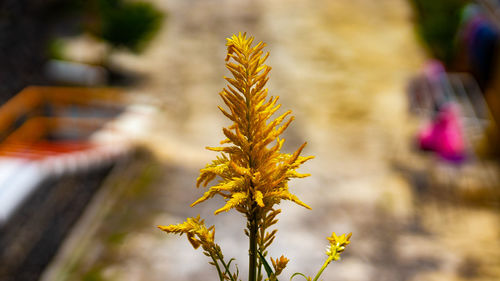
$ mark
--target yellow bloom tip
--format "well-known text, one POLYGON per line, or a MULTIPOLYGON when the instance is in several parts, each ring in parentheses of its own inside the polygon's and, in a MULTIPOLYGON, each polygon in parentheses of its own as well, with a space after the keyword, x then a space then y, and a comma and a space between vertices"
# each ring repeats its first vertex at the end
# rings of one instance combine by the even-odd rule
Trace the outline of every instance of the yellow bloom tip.
POLYGON ((312 208, 310 206, 303 202, 299 200, 293 200, 294 202, 306 208, 307 209, 312 210, 312 208))
POLYGON ((197 200, 191 204, 190 203, 190 207, 193 207, 198 204, 202 202, 203 201, 205 201, 201 199, 203 199, 203 197, 197 200))
POLYGON ((172 226, 170 226, 158 225, 157 228, 165 232, 170 233, 171 231, 170 227, 172 226))
POLYGON ((289 259, 282 255, 280 258, 273 259, 271 256, 271 259, 272 265, 275 270, 275 274, 278 275, 281 273, 286 266, 289 261, 289 259))
POLYGON ((227 212, 228 210, 229 209, 222 208, 217 210, 214 212, 214 215, 217 215, 223 212, 227 212))
POLYGON ((334 232, 333 231, 331 237, 327 237, 327 239, 330 243, 326 250, 326 254, 336 261, 340 259, 340 254, 344 251, 346 246, 351 243, 350 242, 349 238, 350 239, 352 235, 352 233, 347 234, 343 234, 339 236, 334 232))

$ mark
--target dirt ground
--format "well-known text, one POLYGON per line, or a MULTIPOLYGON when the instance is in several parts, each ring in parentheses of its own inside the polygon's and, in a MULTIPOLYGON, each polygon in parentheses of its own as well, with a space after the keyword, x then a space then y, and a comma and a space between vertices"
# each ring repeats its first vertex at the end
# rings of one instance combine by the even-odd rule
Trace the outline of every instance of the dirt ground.
POLYGON ((291 260, 282 276, 285 281, 295 272, 314 275, 325 259, 324 248, 332 231, 339 233, 353 232, 352 240, 341 260, 331 265, 324 273, 322 280, 395 280, 500 280, 500 235, 497 197, 484 196, 473 202, 456 190, 456 185, 462 181, 469 182, 468 189, 483 185, 465 174, 475 173, 439 163, 430 156, 418 154, 411 149, 411 137, 419 123, 409 117, 406 109, 405 88, 409 78, 419 71, 426 58, 415 37, 408 3, 403 0, 358 0, 316 1, 294 0, 252 1, 154 0, 155 4, 167 13, 163 28, 144 54, 139 55, 117 52, 113 59, 117 64, 138 74, 141 81, 127 90, 131 101, 150 105, 156 114, 149 127, 135 137, 143 147, 130 160, 118 165, 71 236, 42 280, 217 280, 216 272, 202 253, 194 251, 184 237, 169 236, 156 229, 155 225, 181 223, 186 217, 201 214, 209 225, 216 224, 216 238, 226 257, 236 257, 242 281, 247 278, 247 240, 243 233, 244 218, 236 213, 212 214, 223 202, 216 199, 192 208, 188 206, 204 192, 194 186, 198 171, 217 154, 204 150, 206 145, 215 145, 223 138, 221 128, 230 124, 215 107, 222 103, 217 94, 224 86, 225 38, 236 32, 245 31, 266 43, 270 56, 268 64, 273 67, 269 88, 271 96, 281 96, 282 110, 291 109, 297 119, 285 133, 286 143, 284 151, 291 152, 304 141, 309 142, 304 154, 317 156, 300 170, 313 176, 291 182, 291 191, 313 208, 308 210, 286 202, 282 204, 277 241, 270 247, 270 256, 277 257, 283 254, 291 260))

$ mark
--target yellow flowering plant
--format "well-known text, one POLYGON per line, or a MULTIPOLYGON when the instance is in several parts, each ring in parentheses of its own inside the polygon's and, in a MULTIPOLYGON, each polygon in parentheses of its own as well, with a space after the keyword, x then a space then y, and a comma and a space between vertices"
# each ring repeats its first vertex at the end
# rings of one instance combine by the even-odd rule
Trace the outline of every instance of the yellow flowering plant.
MULTIPOLYGON (((282 211, 275 207, 283 200, 289 200, 310 210, 310 207, 289 191, 288 181, 293 178, 301 178, 309 176, 295 170, 314 156, 300 156, 306 144, 302 144, 293 154, 282 153, 281 149, 285 140, 280 137, 294 119, 289 110, 272 120, 271 118, 281 106, 278 102, 278 97, 268 97, 268 90, 265 86, 269 79, 270 66, 264 64, 270 53, 262 51, 266 43, 260 42, 252 46, 254 38, 240 33, 227 39, 226 67, 234 77, 224 77, 229 84, 219 94, 227 108, 219 107, 220 111, 232 122, 231 126, 222 129, 226 139, 221 141, 221 147, 206 147, 221 154, 214 160, 201 170, 197 182, 197 187, 205 187, 217 177, 218 182, 208 188, 204 194, 190 206, 194 206, 217 195, 225 199, 225 205, 215 211, 215 215, 233 209, 243 214, 247 220, 245 233, 249 238, 249 281, 263 280, 263 268, 267 275, 267 280, 276 280, 288 263, 288 259, 283 256, 275 259, 271 258, 271 265, 266 261, 267 249, 274 241, 277 230, 268 229, 278 222, 277 215, 282 211)), ((207 228, 199 217, 189 218, 182 224, 158 227, 168 233, 185 234, 194 248, 202 247, 204 254, 212 259, 210 263, 216 267, 220 280, 238 281, 238 271, 232 273, 230 267, 232 260, 225 261, 220 248, 214 241, 215 231, 214 226, 207 228)), ((327 260, 314 279, 316 280, 330 262, 338 259, 348 243, 351 234, 338 236, 334 233, 328 238, 330 244, 327 251, 327 260)), ((308 279, 313 280, 300 273, 295 273, 308 279)))

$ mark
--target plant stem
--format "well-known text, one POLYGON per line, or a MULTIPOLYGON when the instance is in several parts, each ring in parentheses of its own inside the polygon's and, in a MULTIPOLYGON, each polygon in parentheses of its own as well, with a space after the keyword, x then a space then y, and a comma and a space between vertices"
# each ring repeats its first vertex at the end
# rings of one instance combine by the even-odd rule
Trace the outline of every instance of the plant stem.
POLYGON ((252 213, 250 217, 250 220, 249 227, 250 225, 249 234, 249 281, 256 281, 257 258, 257 230, 258 232, 257 225, 257 212, 256 207, 255 205, 253 209, 252 207, 252 213))
POLYGON ((221 281, 224 281, 224 278, 219 266, 217 261, 214 257, 213 254, 210 254, 211 257, 217 270, 219 277, 221 281))
POLYGON ((317 274, 314 278, 313 281, 317 281, 317 280, 320 276, 322 273, 333 259, 332 255, 331 257, 330 255, 323 265, 317 274))
POLYGON ((256 275, 257 281, 259 280, 263 280, 260 278, 261 274, 262 262, 259 261, 257 267, 257 277, 256 275))
POLYGON ((224 261, 222 257, 219 252, 217 254, 219 259, 224 267, 226 271, 227 275, 228 274, 231 281, 236 281, 231 274, 228 266, 224 261))

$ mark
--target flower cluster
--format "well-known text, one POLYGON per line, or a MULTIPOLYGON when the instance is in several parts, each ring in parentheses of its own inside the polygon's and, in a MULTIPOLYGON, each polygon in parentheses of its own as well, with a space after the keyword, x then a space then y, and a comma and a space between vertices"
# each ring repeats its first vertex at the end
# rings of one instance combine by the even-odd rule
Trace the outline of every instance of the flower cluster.
POLYGON ((158 228, 168 233, 182 234, 186 234, 189 241, 195 250, 201 245, 204 250, 211 249, 214 245, 214 241, 215 231, 214 226, 207 228, 204 223, 204 220, 200 220, 200 215, 194 218, 187 218, 187 220, 181 224, 165 226, 158 226, 158 228))
POLYGON ((226 67, 232 73, 233 78, 224 77, 230 83, 219 94, 226 105, 228 109, 219 108, 223 114, 233 122, 231 126, 222 129, 226 138, 220 144, 230 144, 230 146, 214 147, 206 147, 210 150, 221 152, 219 157, 200 171, 200 175, 197 180, 197 186, 205 186, 217 176, 221 179, 219 183, 209 188, 201 198, 194 202, 192 206, 202 202, 216 195, 222 196, 226 201, 226 205, 214 212, 217 214, 234 208, 242 213, 251 214, 256 206, 269 209, 282 200, 290 200, 309 209, 311 208, 289 192, 287 183, 289 179, 305 177, 310 175, 296 172, 297 168, 313 156, 303 157, 299 155, 305 146, 305 142, 294 154, 286 154, 280 152, 285 140, 279 138, 292 121, 293 117, 287 118, 292 111, 287 111, 275 119, 270 121, 271 116, 280 108, 277 97, 267 99, 268 90, 264 87, 269 79, 268 74, 272 68, 264 64, 269 54, 262 52, 265 44, 261 42, 252 47, 253 38, 240 33, 227 39, 227 48, 226 67), (274 142, 273 147, 268 146, 274 142))
POLYGON ((351 243, 350 242, 349 238, 350 239, 352 235, 352 233, 346 234, 342 234, 341 236, 337 236, 335 232, 334 233, 333 231, 332 236, 328 237, 327 238, 330 243, 326 250, 326 254, 332 259, 336 261, 340 259, 340 254, 344 251, 346 246, 351 243))
POLYGON ((187 218, 185 222, 176 225, 162 226, 157 227, 166 233, 181 234, 179 235, 186 234, 188 240, 195 249, 197 249, 201 246, 206 256, 213 260, 209 263, 216 267, 220 280, 225 280, 234 281, 238 280, 238 272, 234 273, 230 272, 231 261, 227 262, 224 259, 220 246, 214 242, 215 231, 214 226, 207 228, 204 223, 204 220, 200 220, 200 215, 194 218, 187 218))
POLYGON ((282 255, 279 259, 278 257, 275 261, 272 257, 271 260, 274 270, 275 275, 278 276, 283 270, 286 266, 289 261, 290 260, 282 255))

